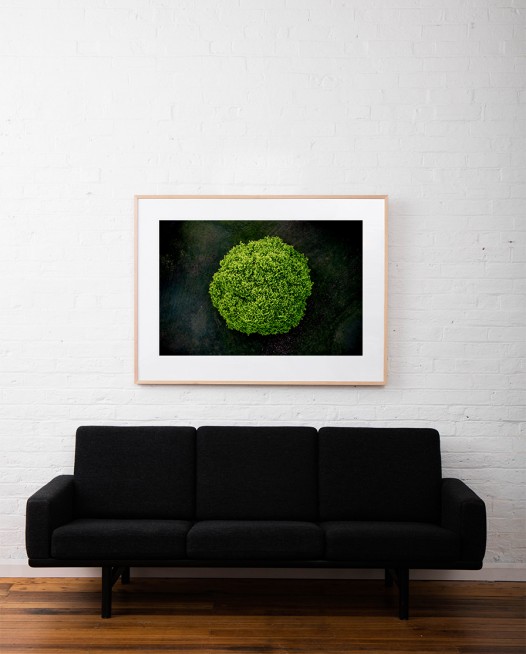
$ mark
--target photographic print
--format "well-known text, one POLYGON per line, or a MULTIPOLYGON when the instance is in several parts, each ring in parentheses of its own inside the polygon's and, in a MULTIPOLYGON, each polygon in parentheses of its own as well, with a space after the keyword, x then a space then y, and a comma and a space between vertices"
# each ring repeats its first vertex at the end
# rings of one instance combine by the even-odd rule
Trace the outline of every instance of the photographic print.
POLYGON ((362 221, 168 221, 159 224, 160 280, 160 355, 283 355, 362 355, 362 221))
POLYGON ((385 241, 386 197, 336 196, 212 196, 136 196, 136 383, 382 384, 385 380, 385 241))

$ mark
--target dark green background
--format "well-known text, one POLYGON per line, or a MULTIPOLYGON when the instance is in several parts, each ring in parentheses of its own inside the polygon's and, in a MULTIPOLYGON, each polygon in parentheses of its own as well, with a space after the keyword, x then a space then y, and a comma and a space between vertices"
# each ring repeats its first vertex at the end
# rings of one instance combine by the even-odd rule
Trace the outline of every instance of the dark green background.
POLYGON ((159 234, 160 258, 160 355, 362 355, 362 221, 160 221, 159 234), (226 324, 212 304, 208 290, 213 275, 219 267, 220 260, 235 245, 275 234, 307 256, 313 284, 312 294, 307 300, 307 311, 299 325, 286 334, 263 336, 255 334, 250 336, 227 328, 226 324))

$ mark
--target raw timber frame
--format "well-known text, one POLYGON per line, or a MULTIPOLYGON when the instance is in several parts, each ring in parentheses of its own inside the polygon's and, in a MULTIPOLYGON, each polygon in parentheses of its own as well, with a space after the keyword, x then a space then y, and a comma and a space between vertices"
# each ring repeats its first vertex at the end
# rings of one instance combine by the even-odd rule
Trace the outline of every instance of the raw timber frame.
MULTIPOLYGON (((387 287, 387 196, 135 196, 135 384, 242 384, 265 385, 383 385, 386 381, 387 287), (342 230, 346 221, 361 221, 363 225, 363 296, 368 299, 363 304, 362 332, 363 336, 363 351, 358 355, 309 355, 287 356, 277 355, 253 356, 230 352, 193 355, 189 353, 167 355, 160 351, 160 327, 159 236, 161 221, 264 221, 269 219, 276 222, 297 221, 342 221, 342 230)), ((201 306, 209 299, 204 292, 199 298, 201 306)))

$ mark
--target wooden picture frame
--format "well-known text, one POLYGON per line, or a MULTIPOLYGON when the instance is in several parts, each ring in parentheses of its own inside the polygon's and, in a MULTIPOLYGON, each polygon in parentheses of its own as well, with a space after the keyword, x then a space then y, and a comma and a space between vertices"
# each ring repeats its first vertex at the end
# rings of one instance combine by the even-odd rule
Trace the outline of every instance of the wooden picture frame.
POLYGON ((234 196, 136 195, 135 200, 135 384, 359 385, 381 385, 386 383, 387 285, 387 196, 353 195, 345 196, 238 195, 234 196), (211 300, 210 284, 225 255, 239 244, 260 241, 268 236, 281 241, 306 257, 312 282, 302 319, 285 333, 254 333, 232 328, 211 300))

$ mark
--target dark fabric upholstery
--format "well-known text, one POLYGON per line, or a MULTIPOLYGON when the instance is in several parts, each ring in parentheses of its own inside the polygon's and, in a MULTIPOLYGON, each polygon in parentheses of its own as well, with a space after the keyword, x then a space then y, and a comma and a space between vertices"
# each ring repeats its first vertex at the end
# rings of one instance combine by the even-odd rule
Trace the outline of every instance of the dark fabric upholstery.
POLYGON ((50 557, 51 534, 55 528, 70 521, 73 517, 74 495, 74 483, 72 475, 62 475, 57 477, 40 489, 28 499, 26 510, 26 546, 28 557, 32 559, 45 559, 50 557))
POLYGON ((442 562, 458 560, 460 553, 459 537, 451 531, 432 524, 395 522, 327 522, 322 524, 326 538, 326 556, 328 560, 366 563, 371 562, 386 561, 415 564, 428 561, 442 562))
POLYGON ((440 522, 441 463, 439 437, 438 432, 432 429, 336 428, 322 428, 319 433, 319 496, 321 520, 350 520, 440 522))
POLYGON ((197 432, 197 519, 254 520, 317 520, 317 432, 314 428, 292 427, 200 427, 197 432))
POLYGON ((186 559, 186 535, 191 525, 190 522, 176 520, 102 519, 78 519, 55 530, 52 536, 52 556, 58 559, 134 559, 138 560, 171 559, 186 559))
POLYGON ((457 479, 447 478, 442 480, 442 525, 454 531, 461 537, 462 545, 461 555, 463 560, 482 563, 486 547, 486 511, 484 502, 463 482, 457 479))
POLYGON ((31 565, 70 565, 136 561, 136 566, 190 559, 201 565, 207 560, 220 562, 215 565, 273 565, 277 561, 304 562, 298 565, 421 568, 446 567, 476 569, 482 566, 486 542, 486 516, 484 502, 459 479, 441 479, 439 434, 433 429, 332 428, 272 427, 203 427, 199 429, 168 427, 80 427, 77 433, 74 475, 59 476, 27 500, 26 543, 31 565))
POLYGON ((152 518, 192 519, 194 510, 195 472, 195 429, 190 427, 80 427, 77 431, 75 462, 76 512, 77 517, 152 518))
POLYGON ((188 557, 192 559, 231 560, 315 560, 323 556, 324 545, 323 533, 319 526, 313 523, 286 521, 204 521, 195 524, 188 533, 187 546, 188 557))

